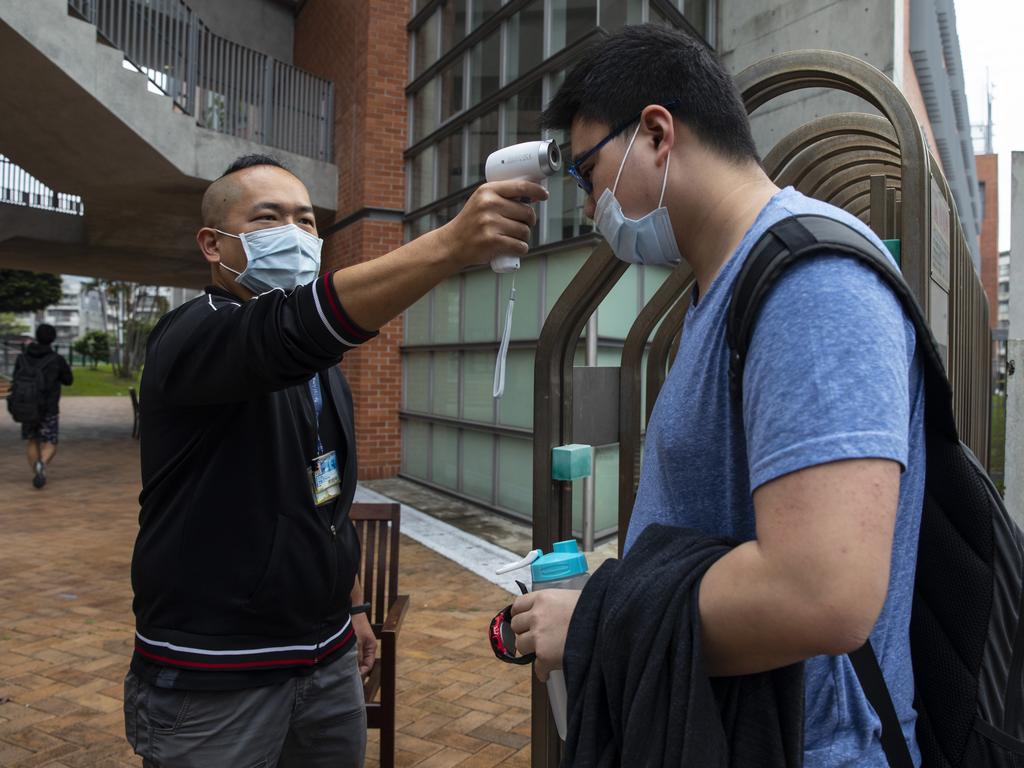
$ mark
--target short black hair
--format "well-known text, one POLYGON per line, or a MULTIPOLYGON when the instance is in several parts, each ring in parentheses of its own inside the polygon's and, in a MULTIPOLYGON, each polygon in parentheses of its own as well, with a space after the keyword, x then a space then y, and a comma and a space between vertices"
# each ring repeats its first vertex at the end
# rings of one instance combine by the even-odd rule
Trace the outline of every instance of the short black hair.
POLYGON ((54 326, 45 323, 39 325, 36 330, 35 335, 36 341, 42 345, 51 345, 56 338, 57 333, 54 326))
POLYGON ((564 81, 540 118, 541 128, 569 130, 575 118, 616 127, 637 116, 648 105, 678 101, 678 105, 671 110, 674 116, 691 129, 704 144, 731 160, 760 162, 745 109, 733 79, 704 42, 681 31, 652 24, 643 24, 625 27, 589 46, 568 73, 564 81))
POLYGON ((232 162, 220 177, 221 178, 242 170, 258 166, 273 166, 291 172, 287 167, 282 164, 279 160, 272 156, 263 154, 248 154, 239 157, 232 162))

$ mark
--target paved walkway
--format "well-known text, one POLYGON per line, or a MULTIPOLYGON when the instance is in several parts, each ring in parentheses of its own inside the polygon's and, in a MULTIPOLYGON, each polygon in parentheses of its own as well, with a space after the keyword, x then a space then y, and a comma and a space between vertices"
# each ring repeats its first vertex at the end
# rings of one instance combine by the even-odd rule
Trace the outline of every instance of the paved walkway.
MULTIPOLYGON (((132 623, 129 565, 137 523, 138 468, 137 445, 130 437, 131 411, 127 398, 66 398, 62 403, 62 445, 45 490, 34 491, 16 425, 0 417, 0 766, 140 766, 124 739, 121 706, 121 683, 131 652, 132 623)), ((491 615, 510 600, 507 593, 403 535, 399 588, 411 596, 411 609, 399 640, 398 766, 527 766, 529 762, 529 670, 501 664, 492 657, 484 634, 491 615)), ((366 766, 376 766, 376 732, 371 732, 366 766)))

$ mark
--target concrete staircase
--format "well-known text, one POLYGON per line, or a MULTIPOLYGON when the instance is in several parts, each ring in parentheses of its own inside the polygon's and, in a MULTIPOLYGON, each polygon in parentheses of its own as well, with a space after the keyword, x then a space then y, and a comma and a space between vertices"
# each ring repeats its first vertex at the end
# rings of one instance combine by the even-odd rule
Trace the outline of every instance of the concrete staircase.
POLYGON ((321 222, 330 222, 337 204, 337 166, 204 128, 174 105, 170 96, 151 92, 146 74, 124 68, 124 53, 99 40, 95 26, 69 14, 67 0, 0 0, 0 143, 0 151, 51 188, 83 196, 85 219, 70 235, 66 223, 50 228, 27 212, 0 211, 0 265, 187 287, 202 286, 208 272, 193 243, 202 191, 236 157, 250 152, 276 155, 306 183, 321 222))

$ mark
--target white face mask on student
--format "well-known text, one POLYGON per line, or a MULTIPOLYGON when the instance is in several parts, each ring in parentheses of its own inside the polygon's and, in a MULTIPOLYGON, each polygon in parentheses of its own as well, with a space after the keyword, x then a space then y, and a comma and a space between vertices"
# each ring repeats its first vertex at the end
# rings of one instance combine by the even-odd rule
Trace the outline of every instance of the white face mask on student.
POLYGON ((237 275, 236 281, 254 293, 261 294, 277 288, 287 291, 314 281, 320 272, 322 239, 294 224, 280 226, 246 232, 237 235, 214 229, 220 234, 240 239, 247 258, 247 266, 241 273, 222 263, 222 267, 237 275))
POLYGON ((681 258, 667 208, 663 207, 671 154, 668 155, 658 207, 638 220, 625 217, 615 193, 625 162, 640 130, 639 124, 629 143, 612 188, 606 188, 597 202, 594 219, 595 227, 609 244, 618 259, 631 263, 649 265, 670 266, 678 264, 681 258))

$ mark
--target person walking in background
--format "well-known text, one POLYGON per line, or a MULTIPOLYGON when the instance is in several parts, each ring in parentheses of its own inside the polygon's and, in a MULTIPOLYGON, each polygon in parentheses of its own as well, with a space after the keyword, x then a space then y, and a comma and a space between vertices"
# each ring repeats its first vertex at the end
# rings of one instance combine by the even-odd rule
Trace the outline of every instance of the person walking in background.
POLYGON ((59 403, 62 385, 72 385, 73 374, 67 361, 51 348, 57 331, 51 324, 40 324, 35 332, 36 339, 16 360, 12 378, 12 389, 8 397, 8 409, 14 419, 22 424, 22 439, 27 441, 26 452, 28 462, 33 471, 32 484, 39 490, 46 484, 46 468, 56 454, 58 443, 59 403))

